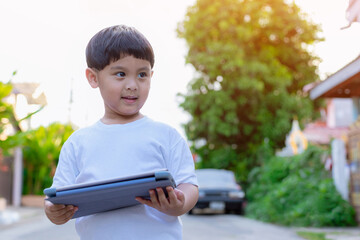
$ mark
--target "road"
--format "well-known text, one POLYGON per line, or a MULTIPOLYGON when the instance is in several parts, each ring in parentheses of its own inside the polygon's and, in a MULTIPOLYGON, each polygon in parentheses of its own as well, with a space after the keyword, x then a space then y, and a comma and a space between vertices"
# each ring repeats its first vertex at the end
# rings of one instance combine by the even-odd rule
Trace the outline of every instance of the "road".
POLYGON ((216 215, 185 215, 182 217, 184 230, 184 240, 235 240, 303 240, 303 238, 298 237, 295 231, 293 231, 288 228, 278 226, 264 223, 236 215, 214 214, 216 215))
MULTIPOLYGON (((243 240, 257 240, 261 239, 268 240, 304 240, 297 236, 295 232, 287 228, 264 223, 256 221, 243 217, 235 215, 213 214, 197 214, 195 215, 185 215, 181 217, 184 228, 184 240, 219 240, 217 239, 226 240, 240 239, 243 240)), ((76 234, 73 221, 61 226, 54 225, 47 220, 40 208, 31 217, 27 217, 19 223, 6 226, 0 226, 0 240, 48 240, 50 235, 52 240, 79 240, 76 234)))

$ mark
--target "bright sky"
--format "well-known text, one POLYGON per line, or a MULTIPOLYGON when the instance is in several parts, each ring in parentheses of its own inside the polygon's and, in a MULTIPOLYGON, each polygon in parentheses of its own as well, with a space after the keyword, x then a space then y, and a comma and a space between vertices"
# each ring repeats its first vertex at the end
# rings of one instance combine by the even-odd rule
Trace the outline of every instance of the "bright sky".
MULTIPOLYGON (((72 122, 81 127, 89 125, 98 120, 103 114, 103 104, 98 90, 91 89, 85 78, 85 47, 91 37, 100 30, 106 27, 119 24, 124 24, 136 27, 150 40, 155 52, 155 61, 154 74, 149 98, 143 109, 143 113, 154 119, 170 124, 184 134, 180 125, 188 120, 188 116, 178 107, 177 92, 185 93, 187 84, 193 78, 193 70, 191 66, 185 65, 186 45, 183 40, 177 38, 175 30, 178 23, 183 20, 187 7, 193 4, 196 0, 183 0, 179 1, 161 0, 66 0, 59 1, 47 0, 1 0, 0 5, 0 28, 2 32, 0 40, 0 80, 4 82, 9 80, 13 71, 17 69, 18 73, 12 81, 17 82, 39 82, 47 95, 48 105, 45 109, 33 117, 33 125, 47 125, 51 122, 57 121, 66 122, 70 117, 72 122), (73 89, 73 104, 69 112, 70 88, 73 89)), ((297 0, 296 2, 308 13, 315 22, 322 24, 323 32, 326 42, 317 45, 314 50, 323 60, 320 66, 320 73, 322 77, 338 70, 360 54, 360 23, 356 23, 346 30, 339 29, 346 25, 345 10, 349 0, 297 0)))

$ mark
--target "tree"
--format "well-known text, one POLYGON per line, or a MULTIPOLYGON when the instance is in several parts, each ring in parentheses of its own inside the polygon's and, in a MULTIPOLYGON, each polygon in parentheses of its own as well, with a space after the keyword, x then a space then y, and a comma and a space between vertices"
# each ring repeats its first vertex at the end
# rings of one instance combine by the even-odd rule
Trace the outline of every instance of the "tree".
MULTIPOLYGON (((43 109, 44 105, 40 106, 39 109, 29 114, 21 119, 17 118, 14 110, 14 106, 8 103, 4 100, 11 95, 13 88, 11 80, 7 83, 0 82, 0 161, 2 156, 3 155, 11 155, 15 147, 21 147, 22 149, 24 162, 24 169, 13 169, 24 173, 23 184, 23 194, 43 194, 43 189, 51 185, 52 180, 58 160, 61 148, 64 143, 74 130, 73 126, 70 124, 53 123, 46 127, 41 126, 34 130, 30 130, 24 131, 21 127, 21 122, 29 118, 43 109), (13 128, 13 133, 9 136, 4 133, 4 130, 10 126, 13 128)), ((16 73, 16 70, 13 74, 13 77, 16 73)))
POLYGON ((178 36, 186 40, 188 47, 187 62, 195 68, 197 75, 189 84, 187 93, 182 95, 183 99, 180 106, 192 116, 191 120, 184 125, 188 139, 194 142, 194 149, 202 159, 202 167, 222 167, 235 170, 245 178, 249 170, 257 164, 255 158, 260 147, 267 149, 269 145, 274 148, 283 146, 286 133, 290 130, 292 119, 296 116, 301 122, 313 118, 313 104, 301 91, 304 85, 317 80, 316 65, 319 59, 308 50, 313 43, 322 40, 317 35, 319 26, 309 21, 296 5, 283 0, 197 0, 194 6, 189 8, 184 21, 178 25, 178 36), (199 141, 205 143, 201 146, 196 146, 199 141), (224 160, 224 154, 232 158, 224 160))
MULTIPOLYGON (((12 85, 9 83, 4 83, 0 82, 0 135, 2 134, 5 129, 6 124, 11 124, 14 129, 19 130, 20 128, 19 121, 16 120, 13 107, 12 105, 2 100, 8 97, 11 93, 12 89, 12 85)), ((15 75, 16 71, 12 74, 15 75)))
MULTIPOLYGON (((0 149, 4 150, 5 155, 9 155, 8 150, 10 150, 21 145, 23 143, 26 133, 21 127, 21 122, 30 118, 35 114, 41 111, 45 107, 44 105, 40 106, 38 110, 30 113, 26 116, 24 118, 18 119, 15 112, 15 106, 3 100, 7 98, 12 94, 13 89, 12 78, 6 83, 0 82, 0 137, 1 141, 0 142, 0 149), (10 136, 4 135, 4 130, 11 125, 14 133, 10 136)), ((17 71, 14 71, 12 75, 13 77, 16 75, 17 71)))

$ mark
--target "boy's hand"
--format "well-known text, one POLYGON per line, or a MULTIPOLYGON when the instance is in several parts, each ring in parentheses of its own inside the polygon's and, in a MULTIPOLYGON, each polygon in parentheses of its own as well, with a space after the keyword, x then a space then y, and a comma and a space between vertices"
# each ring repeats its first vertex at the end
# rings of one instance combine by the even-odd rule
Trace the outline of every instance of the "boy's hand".
POLYGON ((60 204, 54 204, 49 201, 45 200, 44 206, 46 215, 52 223, 59 225, 63 224, 69 221, 78 209, 77 207, 70 205, 64 206, 66 205, 60 204))
POLYGON ((155 190, 151 190, 149 191, 150 195, 150 200, 145 199, 140 197, 136 197, 136 200, 140 202, 141 203, 154 208, 166 214, 174 216, 178 216, 182 214, 183 214, 183 209, 185 202, 185 196, 183 192, 181 190, 172 188, 171 186, 166 187, 166 188, 168 195, 168 197, 166 197, 164 192, 162 188, 158 188, 155 190))

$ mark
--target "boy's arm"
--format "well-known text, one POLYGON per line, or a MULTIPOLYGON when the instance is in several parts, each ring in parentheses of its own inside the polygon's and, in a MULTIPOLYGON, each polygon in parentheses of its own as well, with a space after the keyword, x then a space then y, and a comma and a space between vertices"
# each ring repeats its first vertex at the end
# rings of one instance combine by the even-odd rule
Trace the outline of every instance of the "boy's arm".
MULTIPOLYGON (((75 179, 79 172, 76 163, 76 159, 75 148, 71 139, 72 135, 62 146, 56 171, 53 179, 53 183, 51 187, 67 186, 68 185, 75 184, 75 179)), ((55 204, 45 199, 44 206, 45 214, 51 222, 58 225, 63 224, 70 220, 75 213, 79 209, 76 207, 71 205, 55 204)))
POLYGON ((195 185, 188 183, 178 184, 178 188, 174 189, 170 186, 166 187, 167 192, 169 197, 166 197, 164 192, 161 188, 157 188, 155 193, 155 190, 149 190, 150 196, 150 200, 145 199, 138 197, 135 199, 140 202, 156 209, 166 214, 174 216, 179 216, 184 214, 190 210, 194 207, 198 199, 198 189, 195 185))
POLYGON ((188 183, 184 183, 182 184, 178 184, 180 185, 176 188, 183 192, 185 196, 185 202, 183 208, 183 213, 179 214, 181 215, 186 213, 192 209, 194 207, 198 200, 198 187, 192 184, 188 183))
POLYGON ((46 215, 51 222, 55 224, 60 225, 65 223, 69 221, 78 209, 78 208, 71 205, 66 206, 62 204, 54 204, 49 201, 45 200, 44 207, 46 215))

